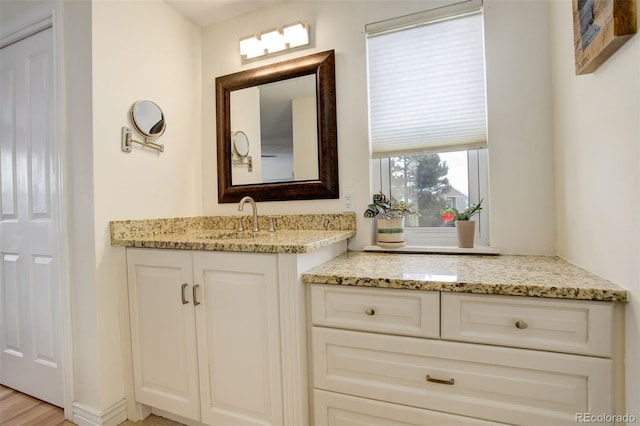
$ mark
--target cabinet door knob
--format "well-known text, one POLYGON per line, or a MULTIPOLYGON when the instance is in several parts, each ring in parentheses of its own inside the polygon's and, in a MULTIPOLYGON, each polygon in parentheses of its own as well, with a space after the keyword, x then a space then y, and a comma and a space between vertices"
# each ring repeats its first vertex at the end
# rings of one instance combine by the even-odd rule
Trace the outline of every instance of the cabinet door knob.
POLYGON ((196 284, 193 287, 193 301, 195 307, 201 303, 197 300, 197 290, 199 286, 200 285, 196 284))
POLYGON ((372 308, 367 308, 365 311, 366 315, 371 316, 375 315, 375 310, 372 308))
POLYGON ((450 385, 454 385, 455 383, 455 379, 453 378, 446 380, 438 379, 434 378, 427 374, 426 377, 426 381, 429 382, 439 384, 450 385))
POLYGON ((528 325, 525 321, 521 320, 517 320, 515 324, 516 328, 521 329, 525 329, 529 326, 528 325))
POLYGON ((188 285, 188 283, 183 283, 181 286, 181 294, 182 304, 188 304, 189 302, 186 298, 185 292, 186 288, 188 285))

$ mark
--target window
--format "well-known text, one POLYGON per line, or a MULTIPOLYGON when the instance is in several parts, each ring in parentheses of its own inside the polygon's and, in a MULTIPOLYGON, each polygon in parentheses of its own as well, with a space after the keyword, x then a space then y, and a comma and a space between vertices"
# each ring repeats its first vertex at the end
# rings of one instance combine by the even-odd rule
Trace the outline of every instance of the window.
MULTIPOLYGON (((448 205, 463 210, 482 199, 487 199, 487 150, 483 37, 481 2, 470 1, 447 7, 373 24, 367 26, 367 44, 370 134, 374 167, 375 186, 393 198, 410 203, 420 211, 420 216, 405 220, 407 245, 455 245, 455 234, 452 223, 443 224, 439 212, 448 205)), ((484 211, 475 219, 479 221, 476 238, 478 244, 488 245, 486 202, 484 211)))

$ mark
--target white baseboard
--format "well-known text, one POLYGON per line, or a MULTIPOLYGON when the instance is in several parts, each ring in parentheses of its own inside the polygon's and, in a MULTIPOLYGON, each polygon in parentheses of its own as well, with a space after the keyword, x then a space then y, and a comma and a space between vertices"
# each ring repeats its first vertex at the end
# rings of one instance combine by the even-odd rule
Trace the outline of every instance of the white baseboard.
POLYGON ((73 422, 79 426, 115 426, 127 420, 127 410, 126 401, 123 397, 123 399, 114 404, 110 407, 104 410, 97 410, 91 407, 78 403, 73 402, 73 422))

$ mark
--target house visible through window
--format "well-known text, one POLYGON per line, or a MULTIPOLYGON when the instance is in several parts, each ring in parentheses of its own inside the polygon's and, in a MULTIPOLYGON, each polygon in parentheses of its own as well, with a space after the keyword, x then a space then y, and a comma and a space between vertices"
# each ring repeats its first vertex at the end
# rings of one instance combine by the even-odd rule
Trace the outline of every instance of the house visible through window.
POLYGON ((456 241, 452 223, 443 223, 439 212, 448 205, 461 211, 484 198, 484 209, 478 217, 477 238, 479 244, 488 244, 486 93, 485 89, 483 33, 481 1, 468 1, 392 20, 367 25, 367 44, 370 136, 374 163, 374 181, 379 188, 394 199, 409 202, 420 211, 420 216, 406 219, 406 237, 409 245, 452 245, 456 241))

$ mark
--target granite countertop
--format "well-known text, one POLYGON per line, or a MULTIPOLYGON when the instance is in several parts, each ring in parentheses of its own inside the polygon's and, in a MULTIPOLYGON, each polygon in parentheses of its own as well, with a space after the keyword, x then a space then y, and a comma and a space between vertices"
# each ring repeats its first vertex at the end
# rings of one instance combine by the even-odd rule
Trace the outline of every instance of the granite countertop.
POLYGON ((466 255, 421 255, 354 252, 348 252, 309 270, 303 276, 304 282, 354 286, 489 294, 604 301, 628 302, 628 294, 626 290, 614 284, 557 257, 537 256, 514 256, 510 255, 492 256, 466 255))
POLYGON ((111 245, 129 247, 190 250, 227 251, 264 253, 307 253, 355 236, 355 214, 341 214, 293 215, 276 216, 276 232, 268 232, 269 217, 259 216, 259 232, 251 232, 251 216, 242 216, 244 231, 240 232, 236 231, 238 217, 228 216, 220 216, 114 221, 110 223, 111 245))

